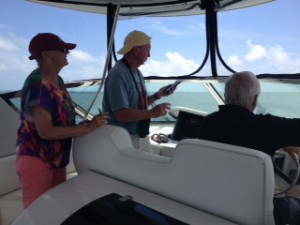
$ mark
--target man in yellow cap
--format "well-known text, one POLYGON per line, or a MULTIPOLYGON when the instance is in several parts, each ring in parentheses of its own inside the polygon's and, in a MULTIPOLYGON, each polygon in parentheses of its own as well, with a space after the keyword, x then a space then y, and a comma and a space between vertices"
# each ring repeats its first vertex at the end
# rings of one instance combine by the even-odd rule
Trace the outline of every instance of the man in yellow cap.
POLYGON ((130 134, 134 147, 138 148, 144 151, 153 152, 150 146, 150 142, 148 136, 149 133, 150 119, 166 115, 167 111, 171 108, 169 103, 161 103, 150 109, 147 107, 162 97, 167 96, 173 93, 175 88, 171 89, 171 92, 164 93, 164 89, 168 89, 169 85, 163 87, 153 95, 148 96, 146 91, 145 82, 141 72, 138 68, 145 63, 150 54, 151 42, 151 38, 143 32, 135 30, 128 34, 124 42, 124 46, 117 53, 124 55, 122 59, 117 62, 109 72, 105 85, 104 92, 103 102, 102 106, 104 111, 110 114, 110 118, 109 123, 115 125, 125 128, 130 134))

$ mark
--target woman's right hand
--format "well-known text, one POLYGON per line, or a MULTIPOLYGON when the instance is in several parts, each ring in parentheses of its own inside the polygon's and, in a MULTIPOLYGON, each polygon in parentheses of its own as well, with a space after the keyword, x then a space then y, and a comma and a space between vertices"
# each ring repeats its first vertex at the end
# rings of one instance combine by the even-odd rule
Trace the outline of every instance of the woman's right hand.
POLYGON ((93 117, 93 119, 87 123, 87 127, 88 126, 93 130, 99 127, 108 124, 107 119, 111 118, 110 117, 108 114, 102 113, 103 114, 99 114, 93 117))

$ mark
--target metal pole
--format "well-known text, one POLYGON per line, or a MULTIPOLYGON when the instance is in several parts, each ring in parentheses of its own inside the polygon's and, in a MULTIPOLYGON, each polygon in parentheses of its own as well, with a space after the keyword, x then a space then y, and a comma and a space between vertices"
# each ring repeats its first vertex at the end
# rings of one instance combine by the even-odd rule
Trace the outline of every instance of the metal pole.
POLYGON ((87 110, 85 116, 84 115, 84 120, 85 120, 90 112, 91 109, 99 95, 102 88, 104 84, 104 82, 107 72, 108 64, 109 66, 110 62, 112 50, 114 39, 114 35, 116 27, 116 25, 118 17, 121 4, 121 0, 119 0, 118 3, 115 13, 114 18, 113 24, 110 35, 108 47, 108 50, 105 64, 101 81, 101 83, 97 91, 95 96, 87 110))

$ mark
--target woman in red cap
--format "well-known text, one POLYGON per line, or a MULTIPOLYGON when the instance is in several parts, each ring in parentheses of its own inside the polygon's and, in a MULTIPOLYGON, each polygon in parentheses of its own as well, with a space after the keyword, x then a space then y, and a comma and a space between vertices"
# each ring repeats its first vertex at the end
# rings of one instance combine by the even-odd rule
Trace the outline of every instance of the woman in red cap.
POLYGON ((18 130, 17 146, 16 169, 19 176, 23 197, 24 208, 27 208, 35 199, 54 186, 66 180, 66 167, 69 162, 72 141, 72 137, 88 133, 100 126, 107 124, 108 116, 103 114, 95 116, 90 122, 79 125, 75 125, 75 113, 70 96, 65 87, 63 80, 58 74, 63 67, 68 65, 67 56, 70 50, 75 48, 77 44, 66 43, 56 35, 49 33, 41 33, 32 38, 29 47, 30 57, 28 59, 37 61, 38 67, 27 78, 22 89, 21 102, 21 124, 18 130))

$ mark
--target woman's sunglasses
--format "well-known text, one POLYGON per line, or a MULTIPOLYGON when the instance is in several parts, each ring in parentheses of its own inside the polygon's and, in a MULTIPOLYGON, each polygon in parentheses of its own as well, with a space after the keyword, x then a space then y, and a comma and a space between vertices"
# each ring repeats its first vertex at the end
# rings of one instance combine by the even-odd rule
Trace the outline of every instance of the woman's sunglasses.
POLYGON ((59 51, 63 53, 69 53, 69 50, 65 48, 61 48, 63 49, 56 49, 59 51))

